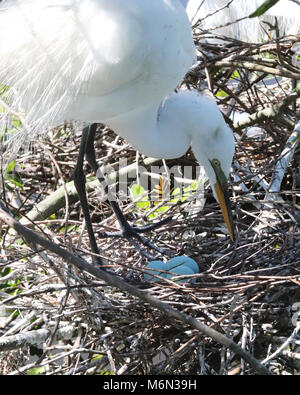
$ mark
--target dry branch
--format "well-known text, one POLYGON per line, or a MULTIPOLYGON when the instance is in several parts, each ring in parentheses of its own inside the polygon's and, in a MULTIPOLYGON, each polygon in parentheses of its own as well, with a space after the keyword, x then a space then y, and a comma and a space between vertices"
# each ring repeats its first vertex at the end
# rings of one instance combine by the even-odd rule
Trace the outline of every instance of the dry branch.
POLYGON ((86 271, 94 276, 103 280, 110 285, 116 287, 137 297, 167 315, 169 319, 176 319, 206 335, 225 346, 244 359, 260 374, 271 374, 269 370, 250 354, 238 345, 228 337, 209 327, 203 324, 198 320, 192 317, 182 313, 165 303, 160 301, 152 296, 148 293, 141 291, 137 288, 127 283, 118 277, 95 267, 64 249, 43 238, 38 234, 25 227, 8 214, 2 209, 0 209, 0 219, 24 237, 27 242, 33 245, 42 247, 58 255, 68 263, 74 265, 82 271, 86 271))
MULTIPOLYGON (((44 354, 39 363, 28 363, 28 343, 14 351, 3 352, 0 357, 0 372, 18 374, 36 366, 46 366, 50 374, 90 374, 113 370, 120 374, 232 374, 247 374, 254 372, 231 351, 208 335, 200 335, 199 323, 233 339, 261 361, 272 356, 267 365, 275 374, 290 374, 299 371, 299 354, 294 346, 299 344, 299 334, 290 344, 290 350, 281 351, 280 347, 295 329, 291 321, 293 308, 300 300, 300 233, 299 148, 295 126, 299 115, 299 93, 291 81, 275 74, 290 76, 300 73, 295 69, 293 47, 299 38, 290 36, 259 45, 224 39, 224 45, 211 45, 201 42, 197 66, 192 69, 186 79, 187 86, 199 89, 203 83, 203 69, 209 78, 210 87, 223 111, 226 115, 245 113, 250 115, 234 125, 234 120, 227 118, 229 125, 236 128, 236 153, 234 162, 233 201, 238 240, 233 246, 225 236, 220 211, 209 190, 205 189, 206 204, 201 212, 188 216, 191 203, 185 202, 172 208, 173 222, 148 235, 154 242, 178 255, 188 255, 196 260, 200 269, 196 283, 188 287, 172 283, 150 284, 142 281, 142 273, 147 262, 127 243, 118 239, 98 239, 101 254, 118 276, 113 276, 114 285, 95 279, 101 271, 92 275, 48 252, 34 251, 2 223, 0 243, 0 279, 1 283, 0 336, 27 335, 38 327, 46 331, 63 325, 74 326, 74 320, 86 324, 86 331, 67 342, 49 345, 49 336, 43 346, 44 354), (263 217, 263 213, 275 216, 276 222, 263 217), (94 354, 104 354, 100 360, 92 360, 94 354), (148 294, 156 300, 153 309, 148 294), (271 189, 280 199, 272 199, 271 189), (54 362, 64 358, 64 365, 54 362), (187 323, 181 316, 192 318, 187 323), (269 71, 276 73, 270 78, 269 71), (261 223, 265 226, 258 232, 261 223)), ((47 136, 43 149, 36 143, 37 149, 30 156, 27 151, 18 159, 17 176, 21 179, 22 188, 7 180, 6 198, 8 206, 17 218, 31 227, 35 225, 56 246, 64 246, 71 258, 89 270, 83 257, 88 256, 90 249, 85 229, 81 225, 80 212, 75 191, 67 184, 71 191, 69 213, 65 208, 63 182, 70 179, 76 160, 79 138, 68 124, 47 136), (25 219, 28 213, 34 224, 25 219), (48 218, 37 223, 36 218, 48 218), (44 154, 52 151, 52 158, 44 154)), ((120 156, 126 158, 133 170, 136 166, 136 153, 118 137, 106 129, 96 142, 97 156, 110 163, 118 163, 120 156)), ((89 200, 95 234, 115 228, 115 219, 109 206, 90 193, 89 200)), ((121 202, 122 208, 131 222, 136 224, 150 213, 154 213, 158 205, 144 211, 132 203, 121 202)), ((167 160, 167 166, 197 166, 189 151, 180 161, 167 160)), ((98 181, 89 179, 88 188, 97 188, 98 181)), ((196 34, 196 41, 202 38, 196 34)))
MULTIPOLYGON (((51 330, 43 329, 39 329, 37 330, 33 330, 10 336, 5 336, 0 338, 0 351, 16 350, 25 346, 36 345, 41 345, 48 339, 51 334, 51 330)), ((57 330, 55 334, 55 340, 68 340, 72 338, 78 334, 79 328, 72 326, 65 326, 57 330)))

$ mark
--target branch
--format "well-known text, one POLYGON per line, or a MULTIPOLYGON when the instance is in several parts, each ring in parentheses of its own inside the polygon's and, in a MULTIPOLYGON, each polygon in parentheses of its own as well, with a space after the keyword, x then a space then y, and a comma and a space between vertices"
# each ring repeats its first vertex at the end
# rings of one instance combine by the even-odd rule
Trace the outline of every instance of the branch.
POLYGON ((156 308, 168 316, 171 320, 176 319, 196 329, 203 334, 212 338, 217 342, 230 349, 250 364, 259 374, 270 375, 270 371, 248 352, 243 349, 231 339, 188 315, 182 313, 144 291, 142 291, 126 282, 117 276, 102 270, 88 263, 83 259, 74 255, 65 249, 42 237, 38 233, 34 232, 21 224, 0 207, 0 219, 9 226, 24 237, 27 243, 36 246, 38 245, 58 255, 69 264, 76 266, 79 270, 87 272, 94 276, 103 280, 110 285, 118 288, 138 298, 156 308))
MULTIPOLYGON (((273 117, 278 117, 284 109, 297 100, 300 96, 300 90, 295 92, 288 96, 281 102, 250 115, 247 119, 234 123, 234 128, 237 130, 252 126, 258 123, 259 121, 272 118, 273 117)), ((285 124, 287 121, 285 118, 285 124)), ((293 126, 290 124, 289 122, 289 126, 293 126)))
POLYGON ((289 164, 293 157, 300 140, 300 122, 299 120, 293 132, 288 139, 284 149, 281 154, 276 164, 273 174, 272 179, 270 183, 268 192, 266 195, 265 200, 277 200, 277 195, 280 191, 282 181, 289 164))
POLYGON ((240 68, 244 68, 250 70, 262 72, 273 75, 285 77, 293 79, 298 80, 300 79, 300 73, 293 72, 283 69, 278 69, 266 66, 260 65, 255 63, 244 61, 246 62, 238 61, 229 61, 224 60, 220 61, 216 61, 214 65, 218 67, 240 68))
MULTIPOLYGON (((34 207, 27 215, 20 220, 21 224, 25 225, 29 225, 31 222, 44 220, 60 209, 65 206, 66 200, 65 195, 66 191, 69 198, 69 203, 72 204, 78 201, 79 198, 73 181, 70 181, 63 186, 58 189, 53 193, 34 207)), ((136 163, 132 164, 122 168, 118 171, 113 172, 106 177, 105 178, 106 183, 110 185, 111 184, 117 181, 118 177, 129 173, 136 170, 136 163)), ((94 176, 87 179, 86 188, 87 193, 95 190, 99 185, 99 181, 94 176)), ((146 158, 142 163, 146 166, 153 164, 161 160, 156 158, 146 158)))
POLYGON ((298 333, 300 329, 300 322, 295 329, 286 341, 272 354, 266 358, 264 359, 263 363, 266 363, 277 357, 288 347, 290 343, 295 341, 297 338, 298 333))
MULTIPOLYGON (((19 334, 8 336, 2 336, 0 339, 0 351, 5 351, 14 350, 25 346, 34 345, 38 345, 44 343, 47 339, 52 334, 50 329, 40 329, 26 332, 19 334)), ((77 335, 79 328, 70 325, 61 328, 56 331, 55 336, 55 340, 68 340, 77 335)))

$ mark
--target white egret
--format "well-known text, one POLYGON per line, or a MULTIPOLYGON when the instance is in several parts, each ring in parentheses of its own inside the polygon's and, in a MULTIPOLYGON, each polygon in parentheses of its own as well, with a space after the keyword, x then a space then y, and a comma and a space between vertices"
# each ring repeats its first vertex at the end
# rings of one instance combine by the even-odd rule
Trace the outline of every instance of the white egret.
MULTIPOLYGON (((262 21, 268 22, 274 25, 277 16, 280 35, 289 34, 299 34, 300 30, 300 6, 290 0, 278 0, 280 1, 268 10, 260 17, 244 19, 237 23, 219 28, 213 31, 216 35, 216 37, 222 35, 244 41, 249 42, 258 42, 269 39, 266 33, 269 29, 262 21)), ((238 0, 229 1, 227 0, 187 0, 185 3, 187 12, 191 22, 193 24, 200 20, 199 29, 206 30, 227 24, 229 22, 233 22, 249 15, 253 12, 262 4, 264 0, 250 0, 252 1, 238 0)), ((276 35, 272 32, 272 36, 276 35)))
MULTIPOLYGON (((9 107, 23 114, 23 130, 11 141, 10 147, 34 138, 47 128, 58 125, 66 120, 77 120, 89 123, 84 129, 74 180, 80 198, 93 253, 99 253, 89 214, 85 190, 85 179, 82 168, 84 155, 95 173, 97 166, 93 144, 97 122, 105 123, 142 153, 154 157, 167 159, 179 157, 185 153, 191 145, 196 158, 205 169, 222 210, 230 235, 233 240, 233 228, 229 203, 226 192, 226 179, 229 173, 234 150, 233 134, 226 124, 215 102, 193 91, 181 91, 172 93, 194 61, 195 51, 190 24, 183 5, 177 0, 6 0, 0 4, 0 23, 1 29, 0 52, 0 83, 10 87, 9 107)), ((134 228, 129 225, 116 202, 110 202, 120 223, 121 234, 133 242, 137 239, 151 246, 140 234, 155 227, 134 228)))

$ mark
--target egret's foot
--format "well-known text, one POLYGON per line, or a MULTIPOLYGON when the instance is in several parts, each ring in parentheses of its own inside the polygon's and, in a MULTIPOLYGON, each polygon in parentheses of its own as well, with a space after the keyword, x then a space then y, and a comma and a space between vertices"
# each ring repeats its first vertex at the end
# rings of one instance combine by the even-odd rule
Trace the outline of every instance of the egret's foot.
POLYGON ((143 236, 142 237, 142 233, 150 232, 169 222, 172 218, 170 217, 156 223, 140 227, 136 227, 132 226, 127 222, 121 225, 121 229, 117 232, 105 233, 102 232, 97 234, 100 238, 117 237, 126 239, 138 250, 140 254, 145 256, 149 259, 155 259, 152 255, 139 246, 138 242, 145 246, 154 250, 158 252, 163 255, 169 256, 173 256, 173 253, 167 250, 161 248, 156 245, 143 236))

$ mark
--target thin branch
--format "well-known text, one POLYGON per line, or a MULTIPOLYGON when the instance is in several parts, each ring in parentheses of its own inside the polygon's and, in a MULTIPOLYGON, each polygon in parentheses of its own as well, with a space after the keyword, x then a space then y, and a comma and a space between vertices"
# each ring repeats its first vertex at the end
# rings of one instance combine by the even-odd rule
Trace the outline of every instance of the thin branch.
POLYGON ((148 293, 141 290, 127 283, 122 279, 117 276, 102 270, 88 263, 83 259, 74 255, 61 247, 42 237, 37 233, 23 226, 5 211, 0 207, 0 219, 17 232, 30 244, 35 246, 39 245, 59 256, 69 264, 76 266, 80 270, 87 272, 98 278, 103 280, 110 285, 118 288, 132 295, 137 297, 167 315, 171 320, 175 318, 183 323, 193 327, 203 334, 212 338, 217 342, 230 349, 250 364, 258 373, 270 376, 271 372, 249 353, 243 349, 228 337, 202 323, 198 320, 188 315, 182 313, 171 307, 166 303, 162 302, 148 293))
POLYGON ((279 69, 265 66, 250 62, 244 61, 231 61, 224 60, 220 61, 217 61, 215 64, 216 67, 242 68, 243 68, 254 71, 262 72, 273 75, 285 77, 293 79, 298 80, 300 79, 300 73, 293 72, 283 69, 279 69))
MULTIPOLYGON (((0 351, 4 351, 15 350, 26 346, 43 344, 49 337, 53 332, 49 329, 40 329, 24 332, 23 333, 9 336, 2 336, 0 339, 0 351)), ((62 327, 55 332, 55 340, 68 340, 75 336, 78 332, 80 328, 70 325, 62 327)))
MULTIPOLYGON (((20 222, 25 225, 29 225, 29 222, 40 221, 45 219, 49 217, 56 212, 61 208, 65 206, 66 202, 66 192, 69 199, 69 203, 72 204, 79 200, 77 192, 73 181, 70 181, 58 189, 42 201, 35 206, 30 212, 26 214, 26 217, 23 217, 20 222)), ((116 182, 117 178, 123 175, 128 174, 136 169, 136 163, 134 163, 122 168, 118 171, 113 172, 105 177, 105 182, 109 185, 116 182)), ((88 193, 95 190, 99 187, 99 183, 98 179, 94 176, 87 178, 86 189, 88 193)), ((147 158, 142 162, 146 166, 153 164, 162 160, 155 158, 147 158)))
MULTIPOLYGON (((281 103, 277 103, 273 106, 269 107, 248 116, 248 118, 242 121, 239 121, 234 124, 234 128, 237 130, 244 129, 245 127, 249 127, 254 125, 258 123, 263 120, 269 119, 280 116, 281 112, 286 108, 297 100, 300 96, 300 91, 297 91, 286 97, 281 103)), ((288 125, 291 126, 293 125, 288 125)))
POLYGON ((285 147, 280 156, 276 164, 273 174, 272 180, 271 180, 268 192, 265 198, 266 200, 270 199, 274 200, 278 199, 278 194, 280 191, 282 181, 287 169, 289 164, 293 157, 296 149, 298 146, 300 139, 300 122, 299 120, 293 132, 290 136, 286 143, 285 147))

